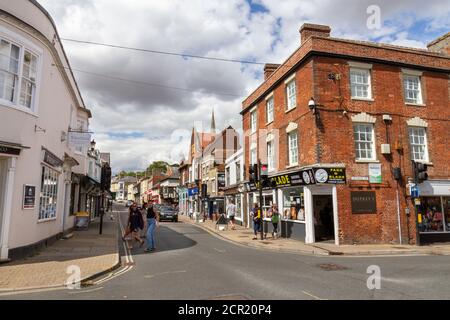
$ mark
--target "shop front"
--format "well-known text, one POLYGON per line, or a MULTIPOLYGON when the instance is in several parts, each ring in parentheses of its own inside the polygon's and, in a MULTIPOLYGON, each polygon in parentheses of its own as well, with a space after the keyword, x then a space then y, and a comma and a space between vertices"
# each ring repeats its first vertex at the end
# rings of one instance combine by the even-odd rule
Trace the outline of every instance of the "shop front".
POLYGON ((230 203, 234 203, 236 207, 235 223, 244 226, 246 222, 246 219, 244 219, 244 194, 242 193, 243 189, 236 186, 231 188, 225 189, 225 210, 230 203))
POLYGON ((422 244, 436 242, 450 242, 450 180, 428 180, 419 185, 420 193, 417 204, 417 210, 419 225, 419 231, 420 241, 422 244))
MULTIPOLYGON (((312 167, 276 175, 270 177, 270 187, 263 190, 262 208, 264 220, 264 233, 272 233, 268 210, 272 204, 276 204, 281 216, 281 219, 278 230, 281 236, 311 243, 322 241, 330 241, 338 244, 339 240, 336 236, 338 228, 337 201, 336 184, 344 184, 346 180, 344 166, 335 166, 312 167)), ((255 203, 259 203, 259 194, 255 184, 247 183, 248 195, 249 215, 255 203)))

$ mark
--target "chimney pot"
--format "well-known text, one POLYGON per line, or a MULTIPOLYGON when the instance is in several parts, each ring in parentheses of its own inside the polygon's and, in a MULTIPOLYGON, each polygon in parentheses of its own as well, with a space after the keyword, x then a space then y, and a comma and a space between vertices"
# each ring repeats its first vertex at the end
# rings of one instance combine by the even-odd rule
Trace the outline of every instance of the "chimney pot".
POLYGON ((299 31, 300 32, 301 44, 302 44, 308 40, 311 36, 330 37, 331 29, 330 27, 325 25, 313 24, 306 23, 301 26, 301 27, 299 31))

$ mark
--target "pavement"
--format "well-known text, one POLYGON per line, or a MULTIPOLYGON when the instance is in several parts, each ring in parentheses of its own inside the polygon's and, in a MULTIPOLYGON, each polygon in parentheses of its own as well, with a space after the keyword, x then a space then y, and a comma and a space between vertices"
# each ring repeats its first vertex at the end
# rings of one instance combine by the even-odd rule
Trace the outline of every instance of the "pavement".
POLYGON ((99 222, 93 222, 87 230, 74 231, 69 239, 60 239, 34 256, 0 265, 0 292, 27 290, 34 289, 64 287, 69 277, 77 274, 79 269, 81 283, 83 284, 94 278, 114 269, 120 265, 120 258, 118 244, 117 214, 115 219, 111 221, 107 213, 103 223, 102 235, 99 235, 99 222))
POLYGON ((319 242, 312 244, 306 244, 302 241, 285 238, 273 238, 271 233, 267 234, 267 238, 261 241, 258 233, 258 240, 253 240, 253 230, 237 225, 235 226, 235 230, 231 230, 230 226, 224 230, 219 230, 215 222, 210 220, 198 222, 184 215, 180 215, 179 218, 182 222, 194 224, 201 227, 211 233, 238 244, 263 249, 302 254, 329 255, 362 256, 393 255, 450 255, 450 243, 419 246, 411 245, 386 244, 348 245, 337 245, 327 242, 319 242))

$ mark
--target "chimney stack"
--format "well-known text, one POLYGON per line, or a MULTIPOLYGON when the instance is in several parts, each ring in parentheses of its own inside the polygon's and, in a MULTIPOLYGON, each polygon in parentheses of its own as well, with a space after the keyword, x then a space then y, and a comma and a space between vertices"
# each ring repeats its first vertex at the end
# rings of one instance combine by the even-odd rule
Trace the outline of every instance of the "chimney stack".
POLYGON ((264 67, 264 80, 267 80, 271 75, 280 65, 281 64, 265 64, 264 67))
POLYGON ((308 40, 311 36, 330 37, 331 29, 330 27, 325 25, 313 24, 306 23, 301 26, 301 27, 299 31, 300 32, 301 44, 302 44, 308 40))
POLYGON ((450 55, 450 32, 448 32, 448 33, 431 42, 427 45, 428 50, 432 52, 436 52, 448 55, 450 55))

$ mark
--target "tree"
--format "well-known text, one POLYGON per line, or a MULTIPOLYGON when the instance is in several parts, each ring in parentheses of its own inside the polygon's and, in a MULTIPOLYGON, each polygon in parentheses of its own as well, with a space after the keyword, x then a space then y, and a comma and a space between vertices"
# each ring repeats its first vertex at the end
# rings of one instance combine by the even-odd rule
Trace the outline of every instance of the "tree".
POLYGON ((146 171, 150 176, 155 168, 161 170, 162 173, 166 173, 167 171, 167 166, 169 165, 167 162, 163 161, 155 161, 151 164, 150 164, 146 170, 146 171))

